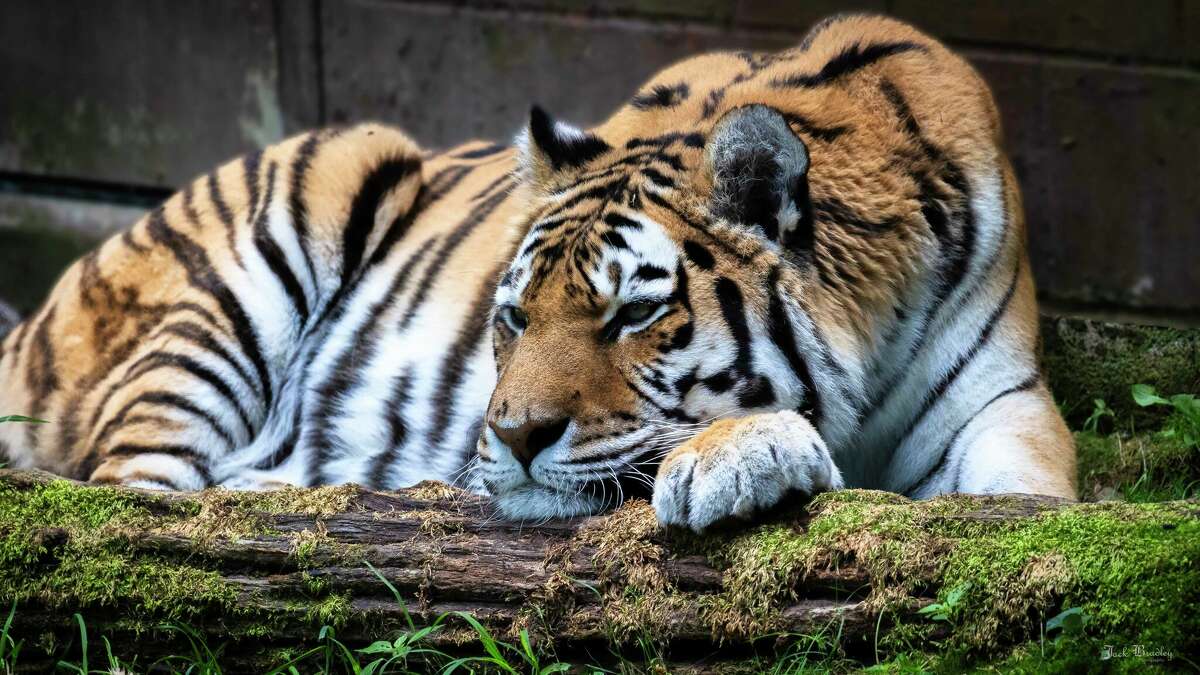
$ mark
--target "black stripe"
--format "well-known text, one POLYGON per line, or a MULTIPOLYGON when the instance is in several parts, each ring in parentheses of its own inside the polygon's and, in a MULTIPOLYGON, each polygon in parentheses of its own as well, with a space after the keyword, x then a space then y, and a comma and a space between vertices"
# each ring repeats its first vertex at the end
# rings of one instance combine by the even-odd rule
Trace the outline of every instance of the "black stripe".
POLYGON ((407 440, 408 430, 404 415, 411 400, 412 373, 410 369, 395 378, 389 395, 385 404, 385 413, 389 431, 388 443, 384 451, 373 459, 367 478, 367 485, 374 489, 389 489, 393 487, 388 479, 388 472, 395 464, 400 450, 407 440))
POLYGON ((311 133, 298 148, 290 166, 289 209, 300 246, 303 253, 308 275, 313 289, 320 287, 315 268, 309 249, 308 237, 309 233, 307 204, 305 197, 307 173, 321 139, 317 133, 311 133))
MULTIPOLYGON (((234 215, 224 199, 220 186, 217 171, 207 174, 207 185, 212 206, 224 228, 226 233, 227 244, 238 266, 245 268, 236 245, 237 234, 234 219, 234 215)), ((161 207, 157 210, 161 213, 161 207)))
POLYGON ((306 295, 289 264, 283 251, 268 229, 269 206, 273 198, 274 187, 277 164, 273 161, 269 164, 267 180, 267 190, 263 206, 259 211, 253 226, 254 243, 258 251, 286 292, 299 319, 299 326, 305 326, 309 317, 309 309, 306 295))
POLYGON ((455 477, 451 484, 466 487, 468 486, 463 482, 471 477, 465 471, 475 455, 485 420, 481 415, 468 428, 465 437, 465 441, 459 451, 460 460, 458 470, 454 473, 455 477))
POLYGON ((804 400, 798 412, 807 416, 813 427, 819 429, 823 414, 820 398, 808 363, 799 353, 792 324, 782 300, 779 296, 779 267, 771 269, 768 282, 769 296, 769 334, 773 342, 785 356, 792 371, 804 386, 804 400))
MULTIPOLYGON (((989 407, 998 400, 1011 394, 1031 390, 1040 380, 1039 373, 1034 373, 1020 383, 997 394, 981 406, 956 429, 940 452, 938 461, 925 475, 914 484, 899 493, 911 496, 923 490, 945 466, 951 452, 958 439, 968 426, 989 407)), ((951 491, 957 490, 958 482, 956 478, 955 488, 951 491)))
MULTIPOLYGON (((259 170, 263 153, 261 150, 243 156, 242 164, 248 197, 247 212, 252 218, 259 207, 260 192, 259 187, 259 170)), ((269 195, 263 207, 264 209, 270 202, 269 195)), ((269 184, 274 181, 269 180, 269 184)))
POLYGON ((772 79, 770 85, 777 88, 800 87, 805 88, 821 86, 856 72, 885 58, 893 55, 913 51, 927 52, 926 48, 915 43, 904 41, 871 44, 865 47, 858 43, 847 46, 836 56, 828 62, 816 73, 795 75, 772 79))
POLYGON ((631 101, 631 105, 636 109, 645 110, 655 108, 673 108, 688 98, 690 90, 686 82, 681 82, 674 85, 657 84, 650 91, 636 95, 631 101))
POLYGON ((670 273, 666 269, 650 264, 641 264, 635 270, 633 276, 645 280, 650 280, 670 277, 670 273))
POLYGON ((169 249, 186 270, 191 285, 204 291, 215 299, 228 319, 240 345, 255 367, 260 383, 260 391, 264 392, 264 406, 269 408, 273 399, 272 386, 269 372, 251 320, 237 297, 218 274, 203 247, 185 235, 171 228, 160 212, 148 220, 148 230, 153 240, 169 249))
POLYGON ((849 227, 866 236, 875 236, 888 233, 901 223, 901 218, 894 216, 887 217, 879 221, 870 221, 844 202, 833 196, 811 200, 811 209, 815 220, 842 227, 849 227))
POLYGON ((169 333, 194 343, 201 348, 211 353, 228 365, 238 376, 249 389, 254 390, 261 396, 262 392, 257 390, 257 384, 239 361, 208 331, 203 327, 193 322, 185 321, 179 321, 161 327, 158 334, 151 338, 151 341, 162 333, 169 333))
POLYGON ((692 510, 691 500, 693 494, 691 489, 694 479, 694 475, 696 463, 694 460, 688 471, 688 475, 681 492, 685 495, 682 506, 682 520, 684 524, 688 524, 690 520, 690 514, 692 510))
POLYGON ((460 408, 455 399, 467 372, 468 361, 480 349, 490 318, 489 308, 492 304, 497 282, 506 264, 502 263, 486 277, 486 281, 477 293, 474 301, 465 314, 466 319, 453 343, 449 346, 438 372, 438 382, 432 400, 434 412, 426 445, 427 451, 436 453, 444 450, 440 447, 450 426, 451 415, 460 408))
MULTIPOLYGON (((364 255, 367 240, 375 224, 376 214, 384 198, 402 182, 420 168, 419 159, 412 157, 400 157, 382 161, 364 180, 353 200, 348 221, 343 233, 341 284, 346 285, 358 270, 364 255)), ((397 216, 397 221, 402 220, 404 213, 397 216)))
POLYGON ((422 201, 423 206, 440 199, 456 187, 468 176, 479 167, 473 166, 450 166, 442 169, 429 178, 425 183, 429 190, 422 201))
MULTIPOLYGON (((123 232, 120 237, 120 240, 123 244, 137 253, 144 253, 148 251, 147 247, 141 244, 134 239, 133 229, 130 229, 123 232)), ((157 208, 162 208, 161 206, 157 208)))
POLYGON ((674 180, 651 167, 641 168, 641 174, 647 177, 655 184, 665 188, 674 188, 676 185, 674 180))
POLYGON ((195 182, 187 185, 183 192, 183 209, 185 218, 192 227, 194 229, 199 227, 200 217, 194 206, 194 190, 195 182))
POLYGON ((689 261, 702 270, 708 271, 713 269, 715 264, 715 260, 710 252, 702 245, 690 239, 684 242, 683 246, 685 254, 689 261))
POLYGON ((704 102, 701 114, 702 119, 708 119, 714 115, 718 107, 724 98, 729 85, 725 85, 717 88, 709 92, 704 102))
POLYGON ((331 434, 333 427, 333 417, 341 411, 343 393, 352 390, 361 384, 362 369, 355 367, 355 362, 365 350, 372 357, 378 342, 381 320, 390 304, 399 300, 400 294, 407 284, 411 274, 432 248, 439 238, 435 235, 426 240, 404 263, 391 283, 387 293, 366 312, 367 322, 355 331, 355 340, 337 358, 324 381, 313 387, 319 402, 311 418, 310 444, 315 448, 311 462, 306 471, 306 478, 310 484, 328 482, 322 472, 332 448, 331 434))
POLYGON ((292 427, 287 436, 268 454, 252 467, 256 470, 265 471, 277 467, 293 454, 299 439, 302 422, 302 415, 303 405, 299 403, 294 408, 292 427))
POLYGON ((167 352, 153 352, 142 357, 131 365, 119 384, 115 385, 104 397, 96 409, 101 411, 118 388, 124 386, 148 373, 161 368, 173 368, 183 371, 208 384, 224 398, 237 415, 244 429, 247 438, 254 437, 254 427, 247 412, 240 403, 239 396, 233 391, 232 387, 215 372, 200 362, 186 355, 167 352))
POLYGON ((528 233, 535 234, 540 234, 554 230, 574 220, 571 216, 564 216, 561 215, 540 221, 536 226, 528 229, 528 233))
MULTIPOLYGON (((363 268, 369 268, 379 264, 389 256, 393 248, 409 232, 412 224, 420 214, 420 205, 425 201, 423 197, 427 191, 426 186, 422 185, 418 189, 413 205, 404 213, 390 224, 385 234, 363 268)), ((334 301, 341 302, 342 295, 347 294, 350 289, 339 289, 339 293, 335 295, 334 301)))
POLYGON ((485 219, 509 197, 507 190, 501 190, 476 205, 463 221, 447 235, 444 242, 427 268, 399 324, 398 330, 405 330, 423 304, 431 287, 447 261, 456 249, 485 219))
POLYGON ((593 199, 606 200, 622 188, 627 179, 622 177, 614 180, 599 184, 580 191, 561 203, 552 204, 545 214, 541 214, 540 217, 546 217, 561 214, 584 201, 593 199))
POLYGON ((700 421, 689 415, 681 409, 677 407, 668 407, 661 404, 648 394, 622 373, 619 373, 625 383, 636 396, 650 405, 657 410, 664 416, 668 418, 683 422, 694 423, 700 421))
POLYGON ((714 291, 724 319, 729 328, 735 343, 737 352, 733 368, 741 374, 750 374, 752 361, 751 336, 745 315, 743 297, 739 288, 735 282, 726 277, 719 277, 714 284, 714 291))
POLYGON ((604 222, 611 227, 616 228, 624 228, 639 231, 642 229, 641 223, 621 215, 613 212, 610 212, 604 215, 604 222))
POLYGON ((120 431, 130 411, 138 405, 149 405, 171 407, 182 411, 202 420, 231 448, 236 446, 232 438, 215 417, 182 396, 166 391, 143 392, 128 402, 111 418, 103 426, 94 443, 94 447, 98 450, 103 449, 104 443, 114 434, 120 431))
POLYGON ((607 245, 617 249, 628 249, 629 247, 624 237, 618 232, 614 230, 608 230, 600 234, 600 239, 607 245))
POLYGON ((480 159, 500 153, 508 149, 508 145, 498 144, 492 144, 474 150, 464 151, 451 156, 453 159, 466 160, 480 159))
POLYGON ((471 197, 471 201, 478 201, 490 195, 496 190, 500 188, 507 190, 513 185, 513 177, 508 173, 503 173, 490 182, 471 197))
MULTIPOLYGON (((37 350, 29 353, 29 362, 26 372, 26 385, 30 392, 29 415, 35 418, 41 418, 46 410, 46 399, 59 389, 61 383, 55 368, 55 355, 53 343, 50 338, 50 327, 56 315, 57 305, 51 305, 43 314, 33 333, 31 346, 37 350)), ((26 441, 31 451, 36 451, 38 438, 42 425, 38 424, 25 425, 26 441)))
POLYGON ((207 179, 207 183, 210 199, 215 210, 219 218, 226 228, 231 240, 233 236, 234 216, 230 208, 224 199, 220 186, 217 172, 215 171, 208 174, 207 179))
POLYGON ((199 473, 206 485, 212 485, 212 476, 206 466, 205 458, 195 449, 189 446, 181 445, 156 445, 120 444, 108 450, 106 455, 116 457, 127 457, 151 454, 159 454, 166 455, 188 462, 199 473))
POLYGON ((685 146, 693 148, 702 148, 704 144, 704 135, 698 132, 683 133, 679 132, 670 132, 654 137, 636 137, 626 142, 625 148, 631 150, 643 147, 652 146, 661 152, 667 146, 677 142, 682 142, 685 146))
POLYGON ((799 132, 825 142, 833 142, 851 129, 847 126, 821 126, 801 114, 793 112, 785 112, 784 117, 789 124, 795 126, 799 132))
POLYGON ((1006 311, 1015 292, 1021 267, 1019 259, 1013 271, 1012 279, 1002 300, 992 312, 976 340, 968 351, 960 356, 937 384, 923 399, 921 408, 917 414, 910 422, 894 447, 892 454, 906 441, 908 437, 946 392, 987 343, 999 321, 1006 311))

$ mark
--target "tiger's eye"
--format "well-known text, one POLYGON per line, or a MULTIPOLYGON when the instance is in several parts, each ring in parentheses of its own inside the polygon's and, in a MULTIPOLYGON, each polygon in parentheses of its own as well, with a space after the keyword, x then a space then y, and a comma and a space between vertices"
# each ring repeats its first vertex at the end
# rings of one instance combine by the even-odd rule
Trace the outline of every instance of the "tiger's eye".
POLYGON ((656 303, 640 302, 626 305, 622 307, 621 311, 625 319, 630 322, 639 322, 644 320, 651 316, 658 306, 656 303))
POLYGON ((528 324, 528 318, 525 312, 515 306, 509 305, 502 309, 503 318, 508 324, 516 330, 521 331, 525 330, 528 324))

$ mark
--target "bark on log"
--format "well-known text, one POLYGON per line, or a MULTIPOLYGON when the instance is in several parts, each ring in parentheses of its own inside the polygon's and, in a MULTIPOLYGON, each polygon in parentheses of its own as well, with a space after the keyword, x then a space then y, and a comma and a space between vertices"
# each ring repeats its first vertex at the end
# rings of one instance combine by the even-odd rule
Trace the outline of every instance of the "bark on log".
MULTIPOLYGON (((167 620, 187 624, 246 663, 312 640, 321 624, 333 624, 341 641, 364 644, 406 625, 403 608, 366 563, 392 582, 418 625, 450 611, 468 612, 503 639, 523 628, 559 655, 602 654, 646 636, 665 646, 675 658, 693 662, 722 644, 725 656, 745 653, 754 639, 768 633, 811 633, 837 628, 844 650, 869 649, 892 625, 920 623, 927 628, 916 639, 935 640, 945 632, 915 613, 937 597, 943 558, 970 540, 970 534, 1080 507, 1036 496, 952 497, 926 502, 860 490, 770 515, 768 525, 738 527, 704 537, 659 529, 647 504, 633 501, 609 515, 531 525, 499 521, 483 499, 432 482, 390 494, 350 486, 264 493, 166 493, 84 486, 37 472, 2 470, 0 474, 0 593, 5 604, 17 600, 16 631, 33 641, 66 640, 77 630, 71 614, 81 612, 93 635, 155 635, 154 640, 116 641, 148 652, 169 651, 179 639, 152 630, 167 620), (860 507, 893 510, 886 523, 907 522, 916 528, 889 541, 889 529, 841 517, 860 507), (821 517, 823 534, 805 529, 821 517)), ((464 648, 473 635, 462 621, 451 621, 432 641, 445 649, 464 648)), ((1176 503, 1174 510, 1195 521, 1200 513, 1195 503, 1176 503)))

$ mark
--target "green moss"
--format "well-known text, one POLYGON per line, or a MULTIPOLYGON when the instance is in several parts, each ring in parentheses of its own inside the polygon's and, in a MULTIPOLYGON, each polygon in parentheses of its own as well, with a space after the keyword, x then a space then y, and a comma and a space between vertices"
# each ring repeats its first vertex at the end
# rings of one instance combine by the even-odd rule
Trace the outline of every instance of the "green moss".
MULTIPOLYGON (((234 638, 270 636, 282 615, 268 611, 259 616, 239 603, 242 590, 224 579, 219 572, 206 569, 203 554, 180 560, 141 549, 135 553, 128 533, 141 530, 184 535, 199 540, 235 537, 271 531, 267 514, 276 512, 318 515, 316 527, 294 535, 297 565, 309 563, 318 552, 335 555, 318 516, 349 509, 357 488, 329 488, 258 493, 234 493, 211 489, 188 499, 169 498, 106 487, 84 486, 63 479, 16 487, 0 475, 0 596, 27 605, 66 607, 85 614, 121 607, 120 629, 141 633, 165 622, 199 621, 208 614, 233 620, 227 631, 234 638)), ((279 597, 287 613, 300 612, 317 625, 343 625, 351 613, 349 598, 330 594, 328 581, 313 577, 303 578, 305 597, 279 597)))
POLYGON ((67 481, 57 480, 21 490, 0 484, 0 596, 26 603, 83 609, 131 603, 132 618, 151 616, 162 619, 176 619, 201 610, 210 603, 232 605, 237 594, 217 573, 147 555, 132 557, 125 532, 131 525, 154 522, 171 522, 183 514, 152 512, 153 499, 105 487, 81 488, 67 481))
POLYGON ((1043 364, 1051 389, 1071 422, 1079 426, 1092 410, 1092 400, 1099 398, 1107 402, 1121 419, 1132 419, 1140 426, 1155 423, 1167 414, 1165 410, 1138 408, 1130 398, 1130 386, 1140 383, 1150 384, 1163 392, 1200 392, 1200 330, 1175 328, 1113 324, 1079 319, 1047 318, 1042 321, 1043 364))
POLYGON ((957 635, 961 643, 988 648, 1007 635, 1032 636, 1041 627, 1026 614, 1031 600, 1043 606, 1081 607, 1091 618, 1093 630, 1110 638, 1145 644, 1183 647, 1200 637, 1200 616, 1192 610, 1200 601, 1200 523, 1186 512, 1196 507, 1185 503, 1133 504, 1110 502, 1050 512, 1016 525, 1011 524, 955 548, 948 556, 940 582, 944 589, 969 580, 974 583, 967 601, 964 623, 957 635))
POLYGON ((926 502, 913 502, 902 496, 878 491, 852 490, 817 495, 808 508, 814 516, 806 529, 788 524, 761 525, 737 537, 711 557, 724 569, 725 593, 713 599, 706 611, 716 633, 748 637, 779 629, 777 612, 788 602, 796 599, 795 589, 803 583, 808 573, 816 569, 835 569, 852 561, 866 570, 874 592, 869 599, 874 610, 883 611, 917 585, 930 582, 935 575, 936 554, 952 544, 947 535, 927 528, 927 521, 974 508, 977 504, 969 498, 946 496, 926 502))
POLYGON ((350 616, 352 607, 348 595, 333 594, 307 606, 306 615, 310 623, 315 626, 331 626, 336 628, 345 625, 350 616))
MULTIPOLYGON (((1023 642, 1037 635, 1045 616, 1029 615, 1029 607, 1080 607, 1093 619, 1088 629, 1113 639, 1179 649, 1196 646, 1200 617, 1188 609, 1200 601, 1200 528, 1191 503, 1151 504, 1110 503, 1074 506, 1020 519, 959 519, 955 515, 984 508, 1005 512, 1019 501, 950 496, 917 503, 887 494, 852 491, 819 496, 809 508, 815 516, 807 530, 785 524, 762 525, 738 536, 716 551, 715 560, 724 567, 725 592, 712 598, 706 609, 718 635, 754 636, 781 629, 779 612, 796 597, 809 572, 818 569, 834 570, 851 562, 868 573, 870 588, 867 607, 896 616, 905 614, 902 603, 915 590, 926 587, 948 589, 970 582, 948 643, 971 653, 989 653, 1003 645, 1023 642)), ((906 634, 902 625, 884 648, 903 650, 906 634)), ((925 638, 923 618, 908 635, 917 644, 925 638)))
POLYGON ((328 579, 324 577, 316 577, 312 576, 306 572, 301 574, 301 580, 306 592, 311 595, 316 596, 323 594, 328 590, 330 584, 328 579))

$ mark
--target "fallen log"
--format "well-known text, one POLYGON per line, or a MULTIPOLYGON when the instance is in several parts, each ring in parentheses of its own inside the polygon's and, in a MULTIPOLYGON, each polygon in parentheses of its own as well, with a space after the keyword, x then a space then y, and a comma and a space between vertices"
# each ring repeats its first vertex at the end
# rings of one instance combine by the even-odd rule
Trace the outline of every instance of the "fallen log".
MULTIPOLYGON (((267 664, 314 641, 320 626, 332 626, 341 641, 357 645, 434 622, 448 613, 467 612, 500 639, 514 639, 522 629, 539 648, 566 660, 592 664, 632 646, 651 644, 676 661, 704 667, 780 645, 792 636, 826 635, 839 655, 870 659, 884 653, 943 644, 983 654, 1037 636, 1045 621, 1065 607, 1084 606, 1096 635, 1151 639, 1192 651, 1200 628, 1193 609, 1200 600, 1200 506, 1196 502, 1076 504, 1030 495, 948 496, 922 502, 873 491, 843 491, 780 510, 756 525, 739 524, 703 537, 657 527, 648 504, 634 501, 607 515, 533 525, 502 522, 483 499, 434 482, 389 494, 344 486, 257 493, 168 493, 83 485, 38 472, 2 470, 0 474, 0 601, 15 605, 14 633, 33 645, 63 645, 79 632, 72 614, 79 613, 93 635, 118 636, 114 644, 146 654, 170 652, 184 637, 161 626, 186 625, 245 668, 267 664), (970 588, 944 612, 925 610, 944 608, 948 590, 970 588)), ((451 653, 478 651, 478 635, 461 619, 444 620, 444 626, 425 643, 451 653)))

